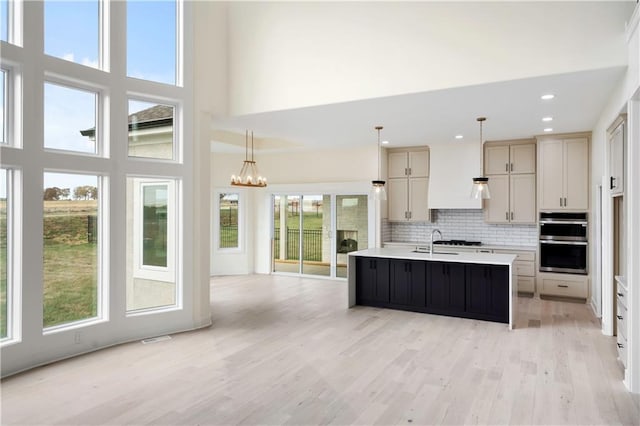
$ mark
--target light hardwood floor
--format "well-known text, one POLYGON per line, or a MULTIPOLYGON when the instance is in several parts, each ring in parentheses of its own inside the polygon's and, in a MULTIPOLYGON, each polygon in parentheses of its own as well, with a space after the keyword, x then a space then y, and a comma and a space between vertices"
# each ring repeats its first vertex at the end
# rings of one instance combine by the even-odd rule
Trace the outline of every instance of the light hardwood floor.
POLYGON ((346 282, 278 276, 215 277, 212 281, 213 326, 204 330, 173 335, 171 340, 144 345, 136 341, 19 374, 2 381, 2 424, 111 424, 195 425, 216 424, 521 424, 640 424, 639 396, 627 393, 623 386, 621 369, 616 360, 615 339, 602 336, 598 322, 586 305, 520 297, 518 329, 510 332, 504 324, 363 307, 346 309, 346 282))

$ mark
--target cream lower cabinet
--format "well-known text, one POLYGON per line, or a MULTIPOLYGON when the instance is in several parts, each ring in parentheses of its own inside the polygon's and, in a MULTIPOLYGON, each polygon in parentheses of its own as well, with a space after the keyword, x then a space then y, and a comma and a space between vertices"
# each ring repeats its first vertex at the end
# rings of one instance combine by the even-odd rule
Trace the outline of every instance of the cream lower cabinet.
POLYGON ((512 250, 494 249, 493 252, 496 253, 511 254, 516 255, 516 261, 514 262, 515 274, 517 278, 518 293, 534 294, 535 292, 536 268, 535 251, 531 250, 512 250))
POLYGON ((616 344, 619 358, 624 368, 627 368, 628 356, 627 350, 628 346, 628 322, 628 291, 624 277, 617 276, 615 277, 616 285, 616 332, 617 339, 616 344))
POLYGON ((589 174, 589 141, 587 137, 567 137, 560 139, 556 139, 549 137, 541 137, 538 141, 539 160, 538 165, 539 209, 544 210, 585 210, 589 208, 588 202, 589 174))
POLYGON ((538 286, 540 295, 559 296, 572 298, 587 299, 589 294, 589 290, 588 286, 589 280, 587 275, 577 275, 539 272, 538 277, 538 286))

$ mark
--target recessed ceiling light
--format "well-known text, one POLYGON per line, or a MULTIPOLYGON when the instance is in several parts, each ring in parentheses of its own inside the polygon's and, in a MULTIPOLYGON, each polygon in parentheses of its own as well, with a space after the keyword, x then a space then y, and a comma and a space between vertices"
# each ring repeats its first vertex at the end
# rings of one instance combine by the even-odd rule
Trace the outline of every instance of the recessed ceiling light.
POLYGON ((459 134, 457 135, 455 135, 455 139, 462 139, 463 137, 463 135, 459 134))
POLYGON ((549 122, 553 120, 553 117, 543 117, 542 120, 544 122, 549 122))
POLYGON ((384 140, 380 143, 384 145, 389 144, 389 141, 388 140, 384 140))
POLYGON ((544 100, 549 100, 554 98, 556 96, 553 94, 545 94, 541 96, 541 99, 544 100))
POLYGON ((553 131, 553 128, 546 128, 545 127, 544 132, 549 132, 553 131))

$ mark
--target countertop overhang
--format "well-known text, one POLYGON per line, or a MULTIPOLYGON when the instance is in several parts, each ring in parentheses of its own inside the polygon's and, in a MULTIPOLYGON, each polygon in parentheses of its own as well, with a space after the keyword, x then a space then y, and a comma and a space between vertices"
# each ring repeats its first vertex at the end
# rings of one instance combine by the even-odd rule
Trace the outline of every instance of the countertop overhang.
POLYGON ((348 253, 352 256, 377 257, 384 258, 444 262, 467 263, 501 265, 506 265, 511 266, 516 259, 516 255, 507 254, 485 253, 462 253, 456 254, 442 253, 438 253, 436 248, 435 253, 420 253, 414 252, 405 248, 397 248, 375 248, 362 250, 348 253))

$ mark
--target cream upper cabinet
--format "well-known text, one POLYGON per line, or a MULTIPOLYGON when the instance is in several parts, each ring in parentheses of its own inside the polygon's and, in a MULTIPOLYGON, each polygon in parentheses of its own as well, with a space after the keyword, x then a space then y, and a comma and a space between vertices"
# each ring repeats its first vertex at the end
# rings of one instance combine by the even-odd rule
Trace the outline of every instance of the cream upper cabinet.
POLYGON ((510 186, 510 223, 516 223, 529 224, 536 223, 537 219, 536 210, 536 178, 535 174, 516 174, 511 175, 510 186))
POLYGON ((485 218, 485 222, 492 223, 513 223, 532 224, 536 223, 536 174, 536 145, 534 140, 525 140, 503 141, 486 142, 484 146, 484 154, 485 176, 489 177, 489 186, 492 197, 483 203, 485 218))
POLYGON ((430 220, 430 212, 428 206, 429 166, 429 149, 424 147, 409 149, 389 149, 387 158, 388 162, 388 203, 388 221, 412 221, 417 222, 430 220))
POLYGON ((408 155, 406 151, 397 152, 389 151, 388 154, 388 178, 405 178, 408 173, 408 155))
POLYGON ((510 159, 509 154, 509 145, 485 145, 484 170, 485 175, 505 174, 509 172, 510 159))
POLYGON ((588 202, 589 176, 589 145, 587 137, 567 137, 560 139, 543 139, 538 142, 539 158, 538 184, 539 188, 539 206, 541 210, 585 210, 589 208, 588 202))
POLYGON ((536 173, 536 146, 534 142, 529 144, 518 144, 510 146, 510 172, 513 174, 532 173, 536 173))
POLYGON ((406 178, 389 178, 387 184, 387 195, 388 217, 388 221, 403 221, 407 220, 407 214, 408 208, 407 204, 408 196, 408 186, 406 178))
POLYGON ((490 200, 485 200, 484 204, 485 220, 486 222, 495 223, 508 223, 510 214, 509 197, 510 199, 509 184, 509 174, 503 175, 494 175, 489 178, 489 185, 491 196, 490 200))
POLYGON ((424 177, 422 178, 415 178, 409 179, 409 220, 416 221, 430 221, 430 212, 428 206, 428 178, 424 177))
POLYGON ((568 209, 582 209, 587 210, 589 207, 588 203, 589 175, 588 171, 589 163, 588 142, 586 138, 579 138, 565 140, 565 182, 566 180, 564 207, 568 209))
POLYGON ((612 125, 608 130, 609 142, 609 169, 610 173, 609 188, 612 195, 619 195, 624 193, 624 167, 626 126, 626 115, 621 115, 612 125))
POLYGON ((408 151, 408 167, 409 165, 408 175, 413 178, 429 177, 429 150, 422 150, 418 151, 408 151))
POLYGON ((517 143, 504 145, 498 144, 494 144, 490 142, 485 145, 485 151, 484 171, 485 175, 490 175, 512 173, 512 174, 531 173, 536 173, 536 146, 534 142, 528 141, 530 143, 517 143))

